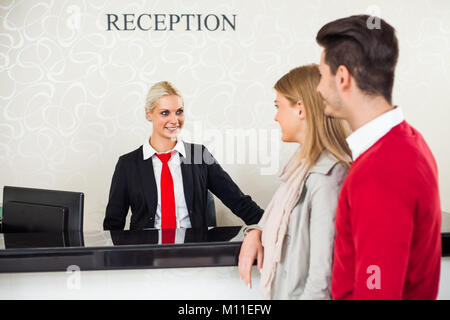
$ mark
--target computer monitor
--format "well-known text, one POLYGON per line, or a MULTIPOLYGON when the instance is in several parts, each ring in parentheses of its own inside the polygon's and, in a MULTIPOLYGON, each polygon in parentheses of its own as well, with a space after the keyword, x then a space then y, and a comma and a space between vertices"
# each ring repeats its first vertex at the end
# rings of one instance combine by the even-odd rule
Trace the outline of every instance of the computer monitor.
POLYGON ((15 232, 52 232, 83 231, 83 220, 84 194, 80 192, 75 192, 29 188, 5 186, 3 190, 3 206, 2 233, 15 232))

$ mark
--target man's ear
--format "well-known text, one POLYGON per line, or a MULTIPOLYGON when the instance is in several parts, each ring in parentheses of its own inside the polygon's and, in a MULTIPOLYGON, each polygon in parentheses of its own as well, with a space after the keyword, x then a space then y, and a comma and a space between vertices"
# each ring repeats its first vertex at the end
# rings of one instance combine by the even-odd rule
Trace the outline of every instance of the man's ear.
POLYGON ((349 71, 347 67, 343 65, 340 65, 337 70, 336 73, 336 78, 335 76, 337 87, 342 91, 346 91, 350 89, 351 87, 352 80, 352 76, 349 71))
POLYGON ((298 114, 301 120, 305 119, 306 115, 305 117, 305 108, 303 103, 300 99, 299 102, 298 100, 295 106, 298 111, 298 114))

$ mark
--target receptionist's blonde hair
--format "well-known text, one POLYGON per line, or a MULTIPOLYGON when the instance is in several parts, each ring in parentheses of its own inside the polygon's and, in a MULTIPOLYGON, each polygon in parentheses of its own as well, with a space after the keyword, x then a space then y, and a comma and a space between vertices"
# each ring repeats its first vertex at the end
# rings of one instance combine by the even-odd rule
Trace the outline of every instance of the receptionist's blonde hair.
POLYGON ((158 101, 161 97, 165 96, 176 95, 182 98, 182 97, 178 89, 173 86, 170 82, 166 81, 160 81, 162 82, 158 82, 151 87, 148 92, 146 99, 145 109, 150 113, 151 113, 157 104, 158 101))

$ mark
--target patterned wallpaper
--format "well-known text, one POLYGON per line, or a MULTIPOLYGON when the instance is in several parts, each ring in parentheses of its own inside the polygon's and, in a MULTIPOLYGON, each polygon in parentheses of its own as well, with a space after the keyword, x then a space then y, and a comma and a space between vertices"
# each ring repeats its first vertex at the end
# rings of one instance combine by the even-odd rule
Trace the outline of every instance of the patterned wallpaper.
MULTIPOLYGON (((294 67, 319 61, 321 51, 314 41, 317 30, 327 21, 357 13, 379 14, 397 29, 401 50, 394 92, 394 102, 402 107, 408 121, 423 133, 436 157, 440 172, 440 183, 443 209, 450 210, 450 153, 448 149, 450 105, 447 93, 450 86, 450 3, 446 1, 338 1, 253 0, 243 1, 206 0, 190 1, 173 0, 165 1, 87 1, 12 1, 0 0, 0 187, 7 185, 78 191, 85 192, 85 230, 101 230, 113 170, 119 156, 140 146, 151 132, 151 125, 144 118, 144 101, 148 88, 157 81, 168 80, 180 89, 185 100, 186 119, 183 137, 189 141, 205 144, 244 191, 249 194, 263 207, 267 205, 278 184, 277 174, 295 148, 281 142, 278 126, 273 120, 275 113, 273 84, 285 73, 294 67), (173 31, 139 30, 129 31, 107 30, 107 14, 167 14, 188 14, 236 16, 235 30, 186 30, 181 22, 173 31)), ((218 222, 223 225, 240 223, 239 219, 235 217, 217 200, 218 222)))

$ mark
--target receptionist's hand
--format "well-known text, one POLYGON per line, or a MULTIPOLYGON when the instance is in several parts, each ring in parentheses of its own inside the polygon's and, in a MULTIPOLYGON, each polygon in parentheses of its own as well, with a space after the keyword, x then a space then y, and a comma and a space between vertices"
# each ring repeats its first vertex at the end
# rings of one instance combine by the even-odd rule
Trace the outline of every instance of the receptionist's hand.
POLYGON ((258 270, 261 270, 263 263, 263 255, 264 257, 263 249, 261 241, 261 230, 255 229, 249 232, 245 237, 240 250, 238 265, 239 269, 239 273, 241 278, 246 284, 251 289, 251 269, 256 258, 257 260, 257 266, 258 270))

